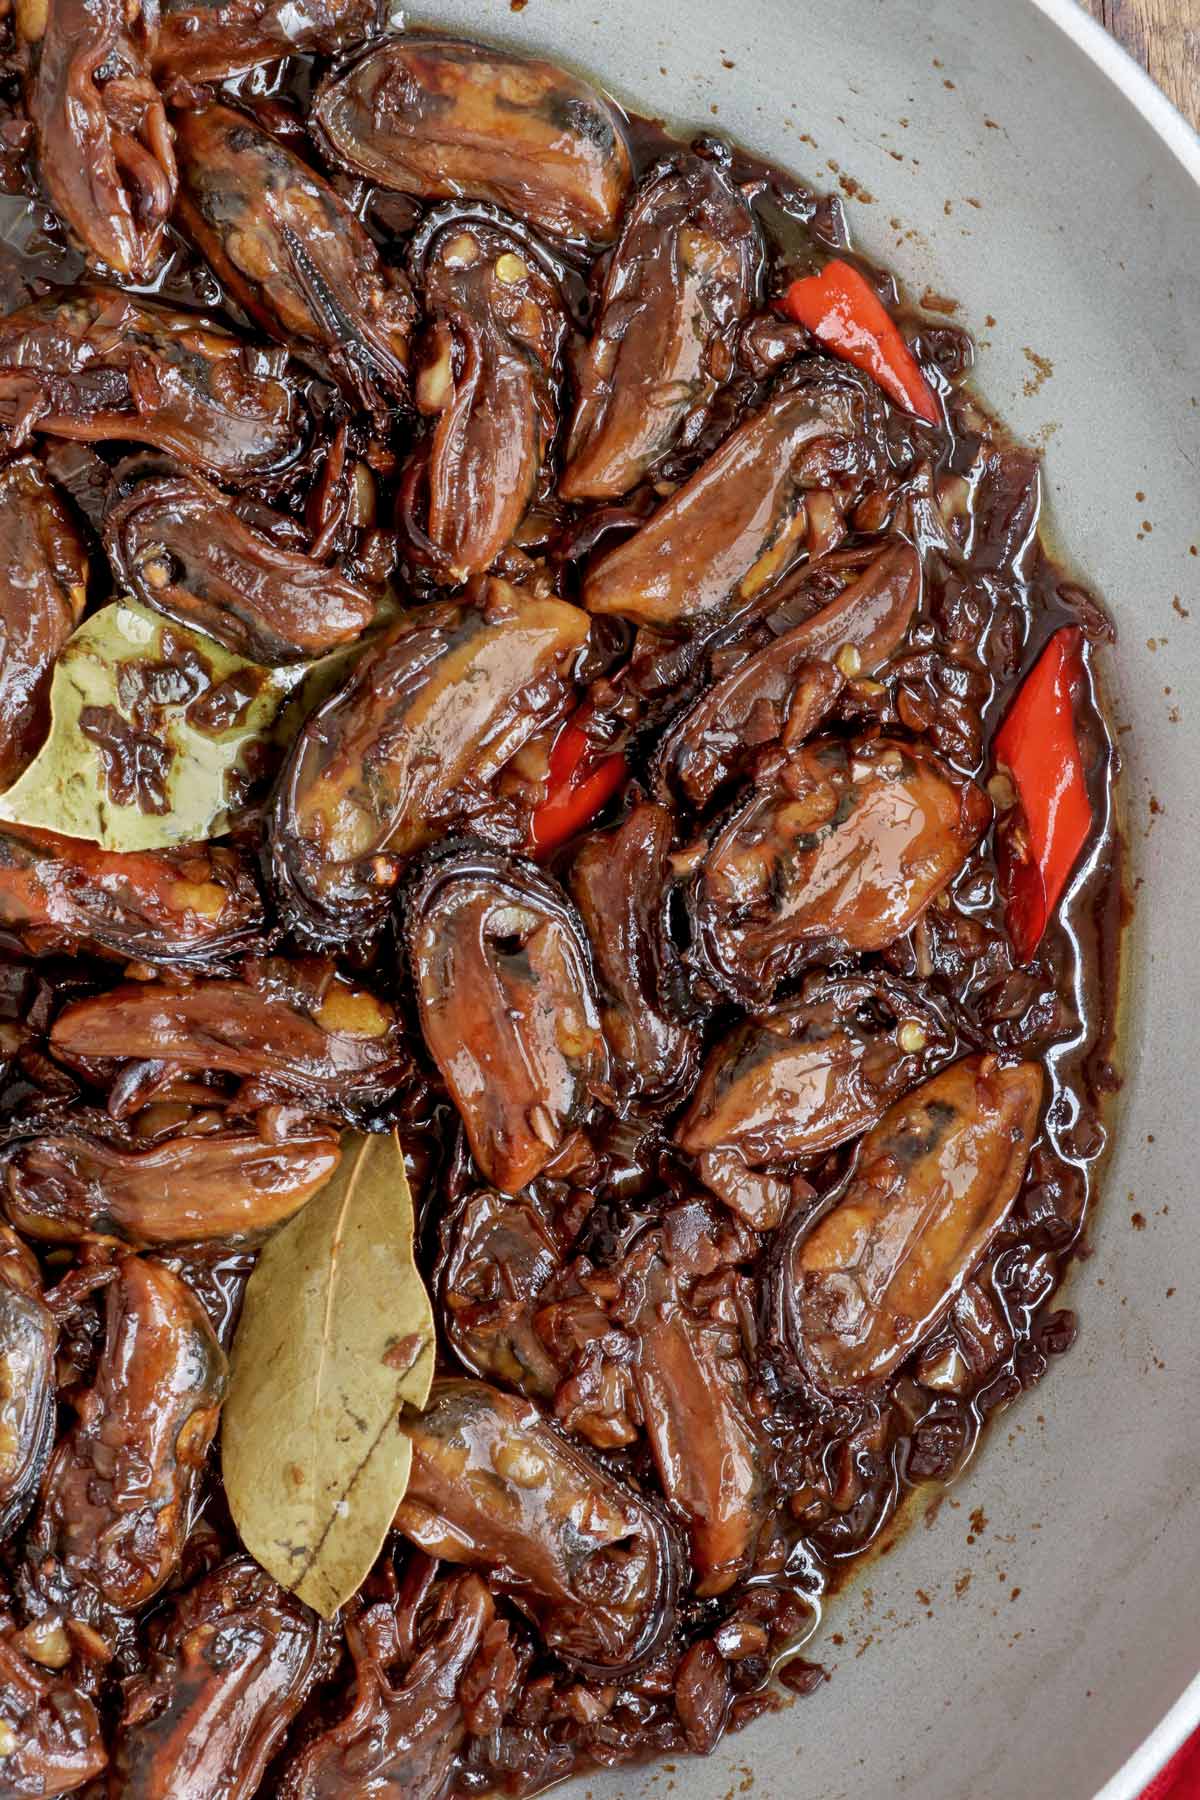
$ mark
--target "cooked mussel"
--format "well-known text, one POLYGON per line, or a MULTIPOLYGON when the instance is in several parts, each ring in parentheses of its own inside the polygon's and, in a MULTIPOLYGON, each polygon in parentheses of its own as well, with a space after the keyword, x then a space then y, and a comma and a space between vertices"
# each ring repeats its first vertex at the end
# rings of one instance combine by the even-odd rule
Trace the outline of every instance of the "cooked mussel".
POLYGON ((788 1185, 757 1172, 806 1165, 866 1130, 884 1108, 910 1087, 953 1047, 953 1032, 938 1007, 911 985, 886 975, 832 976, 821 973, 809 978, 798 998, 741 1023, 712 1050, 674 1137, 683 1150, 696 1158, 704 1181, 757 1229, 779 1224, 788 1185))
POLYGON ((27 1656, 11 1631, 0 1635, 0 1720, 5 1728, 5 1749, 0 1752, 0 1781, 11 1800, 45 1800, 75 1791, 102 1773, 109 1760, 97 1707, 62 1674, 49 1669, 27 1656))
POLYGON ((546 452, 557 425, 556 378, 567 318, 555 273, 527 242, 499 221, 467 215, 458 217, 433 235, 420 258, 420 282, 428 324, 419 347, 415 391, 418 408, 435 421, 430 437, 418 451, 406 483, 403 517, 416 546, 442 581, 456 583, 488 567, 511 540, 533 495, 546 452), (418 490, 425 494, 424 522, 416 516, 418 490))
POLYGON ((741 1336, 729 1316, 737 1307, 729 1288, 707 1304, 697 1299, 694 1276, 697 1242, 707 1236, 702 1210, 695 1207, 696 1225, 676 1220, 666 1232, 649 1234, 621 1269, 627 1297, 623 1310, 638 1346, 632 1376, 663 1491, 688 1528, 696 1592, 703 1597, 723 1593, 748 1571, 766 1515, 769 1445, 756 1427, 746 1402, 748 1375, 741 1336), (672 1238, 686 1246, 681 1253, 673 1248, 672 1238))
POLYGON ((59 493, 71 503, 79 521, 86 523, 98 537, 101 533, 112 472, 109 464, 87 443, 66 439, 48 439, 40 448, 40 465, 59 493))
POLYGON ((82 1130, 47 1133, 13 1148, 3 1171, 3 1202, 6 1215, 27 1237, 49 1243, 114 1237, 138 1249, 219 1240, 227 1245, 257 1243, 297 1211, 332 1176, 340 1157, 336 1136, 311 1129, 276 1143, 267 1143, 254 1131, 220 1131, 172 1137, 141 1150, 124 1149, 82 1130))
POLYGON ((644 1100, 657 1099, 686 1084, 695 1064, 697 1035, 669 1011, 668 994, 678 983, 677 957, 667 927, 668 859, 673 833, 673 816, 663 807, 639 802, 615 829, 587 837, 571 862, 569 884, 590 940, 600 991, 602 1025, 621 1089, 644 1100))
POLYGON ((357 402, 371 408, 407 397, 408 340, 416 308, 405 277, 386 268, 368 232, 333 188, 307 163, 241 111, 215 104, 178 113, 175 124, 180 173, 179 215, 184 226, 228 291, 258 325, 341 382, 357 402))
POLYGON ((514 1198, 483 1188, 467 1195, 441 1227, 445 1249, 439 1273, 442 1324, 448 1341, 463 1365, 473 1374, 543 1398, 552 1397, 559 1378, 558 1366, 536 1330, 535 1316, 540 1295, 563 1258, 551 1224, 530 1197, 514 1198))
POLYGON ((480 1577, 468 1574, 449 1577, 437 1585, 430 1598, 431 1624, 424 1631, 425 1640, 400 1681, 392 1681, 388 1667, 398 1646, 395 1619, 378 1619, 379 1606, 347 1620, 346 1636, 355 1670, 354 1704, 345 1717, 322 1732, 287 1766, 277 1800, 347 1800, 347 1796, 403 1796, 403 1800, 442 1800, 452 1773, 455 1755, 467 1731, 458 1689, 496 1614, 491 1598, 480 1577))
POLYGON ((592 1097, 605 1089, 608 1065, 586 937, 563 890, 534 867, 468 842, 435 856, 407 895, 407 930, 414 985, 425 1042, 459 1110, 474 1159, 488 1181, 505 1193, 518 1193, 545 1166, 592 1097))
POLYGON ((115 575, 145 604, 199 629, 236 652, 267 666, 310 660, 358 638, 372 620, 376 607, 373 598, 330 566, 281 541, 265 528, 272 516, 264 510, 252 524, 219 491, 199 475, 155 458, 134 458, 117 470, 104 519, 104 543, 115 575))
MULTIPOLYGON (((664 795, 677 795, 698 811, 707 807, 721 788, 748 766, 767 745, 792 749, 818 728, 850 677, 871 676, 903 639, 920 595, 920 562, 915 550, 901 539, 883 549, 842 592, 812 615, 736 663, 677 719, 662 741, 656 757, 656 780, 664 795)), ((783 583, 777 599, 781 612, 788 602, 783 583)))
POLYGON ((615 1287, 610 1268, 595 1269, 586 1255, 576 1258, 549 1285, 536 1314, 536 1329, 562 1373, 554 1395, 554 1415, 566 1429, 597 1449, 610 1450, 636 1444, 643 1424, 641 1404, 633 1383, 633 1364, 637 1351, 635 1341, 608 1311, 615 1287))
POLYGON ((29 1553, 38 1559, 54 1558, 69 1582, 86 1584, 117 1610, 138 1607, 152 1598, 175 1573, 190 1525, 200 1478, 217 1423, 227 1375, 226 1361, 207 1315, 187 1284, 164 1265, 130 1256, 107 1288, 105 1340, 94 1384, 76 1400, 77 1418, 52 1456, 30 1532, 29 1553))
POLYGON ((883 737, 857 745, 821 738, 795 752, 773 784, 756 790, 715 833, 693 884, 692 901, 699 957, 709 975, 732 994, 758 1004, 821 950, 868 951, 881 949, 899 938, 958 874, 991 820, 991 804, 974 782, 957 776, 926 749, 883 737))
POLYGON ((297 387, 285 372, 286 356, 282 349, 265 352, 204 317, 98 283, 54 291, 0 319, 0 439, 8 449, 19 449, 32 431, 73 439, 134 441, 167 451, 223 481, 251 480, 290 461, 300 449, 303 433, 297 387))
POLYGON ((752 773, 758 755, 777 746, 789 750, 805 742, 825 721, 845 687, 845 677, 835 665, 784 648, 780 646, 759 652, 712 687, 684 713, 662 740, 656 760, 657 787, 667 798, 677 795, 698 812, 706 811, 719 793, 739 774, 752 773))
POLYGON ((381 186, 436 199, 468 198, 493 202, 542 229, 567 238, 607 242, 612 240, 631 179, 630 156, 618 111, 594 89, 551 63, 456 39, 410 35, 388 40, 321 84, 311 116, 334 160, 381 186))
POLYGON ((141 8, 113 0, 20 0, 15 9, 18 37, 27 55, 27 107, 36 135, 40 174, 51 203, 86 251, 90 260, 124 278, 144 283, 151 276, 162 254, 164 234, 175 198, 177 177, 171 134, 162 100, 146 66, 141 8))
POLYGON ((784 572, 810 542, 806 496, 817 490, 828 493, 835 515, 884 464, 878 401, 863 378, 823 365, 788 378, 761 409, 748 417, 636 533, 599 558, 586 575, 582 598, 591 612, 616 614, 659 628, 687 630, 711 625, 746 604, 784 572))
POLYGON ((146 1668, 126 1685, 113 1747, 114 1780, 124 1800, 249 1800, 258 1792, 265 1769, 320 1674, 327 1635, 317 1615, 285 1591, 248 1557, 235 1555, 179 1594, 157 1628, 146 1668))
POLYGON ((400 1422, 414 1449, 409 1487, 396 1517, 396 1527, 430 1555, 487 1571, 493 1590, 511 1599, 529 1617, 549 1650, 584 1672, 607 1680, 648 1660, 673 1629, 680 1559, 670 1528, 649 1503, 566 1440, 530 1403, 473 1380, 437 1380, 424 1414, 400 1422))
POLYGON ((903 537, 889 536, 882 541, 833 551, 800 568, 765 593, 731 628, 735 646, 744 641, 748 649, 771 648, 777 640, 802 657, 843 664, 851 679, 878 673, 903 643, 921 598, 921 561, 916 549, 903 537))
POLYGON ((35 1257, 8 1227, 0 1225, 0 1543, 9 1536, 33 1500, 53 1444, 55 1423, 55 1352, 58 1326, 42 1297, 42 1283, 35 1257))
POLYGON ((7 826, 0 833, 0 928, 17 936, 31 952, 84 951, 175 966, 216 962, 258 939, 266 925, 261 894, 244 857, 227 845, 200 844, 153 852, 109 852, 92 843, 33 828, 7 826))
POLYGON ((980 454, 972 510, 971 560, 976 567, 991 572, 1020 570, 1036 534, 1042 502, 1042 475, 1040 455, 1025 445, 1003 443, 991 445, 980 454))
POLYGON ((281 776, 270 828, 272 864, 279 890, 311 938, 344 944, 348 932, 369 932, 382 924, 392 901, 398 859, 432 842, 455 816, 466 817, 487 800, 486 784, 562 703, 569 664, 587 636, 588 620, 579 609, 560 601, 535 599, 495 580, 487 582, 479 605, 446 603, 416 610, 399 621, 361 661, 351 679, 310 717, 281 776))
POLYGON ((49 686, 56 656, 83 612, 88 578, 88 558, 79 530, 35 459, 21 456, 0 471, 0 789, 8 787, 39 746, 48 718, 49 686))
POLYGON ((155 75, 165 84, 175 76, 191 82, 217 82, 305 50, 332 56, 365 35, 377 19, 375 0, 208 0, 160 0, 157 26, 150 52, 155 75))
POLYGON ((606 271, 591 340, 573 364, 577 393, 559 491, 568 500, 618 497, 636 485, 688 427, 697 428, 733 363, 732 336, 753 302, 761 248, 750 204, 715 163, 686 155, 652 171, 629 209, 606 271))
POLYGON ((973 1055, 947 1067, 890 1108, 864 1138, 853 1177, 840 1201, 809 1230, 802 1217, 777 1250, 771 1292, 773 1338, 819 1389, 830 1395, 868 1393, 887 1380, 909 1353, 937 1327, 995 1236, 1019 1191, 1036 1129, 1044 1077, 1036 1062, 1003 1067, 993 1056, 973 1055))
POLYGON ((287 966, 270 967, 260 983, 205 978, 193 981, 127 982, 104 994, 73 1002, 61 1011, 50 1032, 55 1056, 82 1071, 103 1072, 113 1061, 148 1060, 167 1062, 182 1070, 223 1072, 262 1083, 267 1088, 327 1103, 394 1089, 407 1067, 402 1029, 392 1006, 338 974, 322 978, 313 992, 289 983, 287 966))

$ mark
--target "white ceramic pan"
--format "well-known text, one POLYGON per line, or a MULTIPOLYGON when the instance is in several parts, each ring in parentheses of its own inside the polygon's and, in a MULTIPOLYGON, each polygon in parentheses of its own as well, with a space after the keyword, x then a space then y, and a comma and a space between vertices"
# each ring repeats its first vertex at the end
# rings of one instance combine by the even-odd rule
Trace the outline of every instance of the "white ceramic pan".
POLYGON ((1137 908, 1127 950, 1133 977, 1119 1136, 1090 1256, 1068 1289, 1082 1322, 1079 1343, 1035 1392, 1004 1415, 986 1450, 925 1530, 920 1525, 833 1605, 813 1654, 834 1672, 816 1695, 724 1742, 710 1760, 615 1774, 561 1790, 575 1800, 658 1800, 671 1786, 690 1800, 1043 1800, 1132 1798, 1200 1718, 1200 1318, 1200 1078, 1200 852, 1195 803, 1200 754, 1200 143, 1133 62, 1069 0, 535 0, 425 0, 416 16, 552 53, 603 79, 627 104, 680 125, 714 126, 832 186, 836 167, 876 198, 846 203, 857 241, 893 266, 916 296, 927 286, 956 299, 982 347, 977 380, 988 401, 1026 438, 1045 447, 1051 528, 1110 604, 1122 638, 1110 665, 1126 763, 1125 799, 1137 908))

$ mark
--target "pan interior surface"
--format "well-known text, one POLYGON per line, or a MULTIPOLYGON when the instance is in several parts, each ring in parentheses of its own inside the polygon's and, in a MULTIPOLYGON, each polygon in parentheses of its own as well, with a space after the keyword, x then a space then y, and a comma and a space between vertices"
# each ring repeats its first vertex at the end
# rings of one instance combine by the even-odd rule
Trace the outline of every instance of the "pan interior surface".
POLYGON ((722 130, 825 187, 841 183, 855 240, 896 270, 916 298, 927 288, 952 299, 981 348, 975 379, 990 406, 1044 454, 1050 534, 1107 601, 1121 636, 1108 670, 1120 736, 1134 913, 1126 945, 1129 988, 1115 1144, 1091 1248, 1065 1289, 1080 1318, 1080 1341, 1044 1384, 999 1418, 968 1476, 834 1603, 809 1654, 833 1672, 817 1692, 722 1743, 710 1759, 590 1777, 558 1790, 568 1800, 650 1800, 677 1782, 696 1800, 743 1792, 772 1800, 1015 1800, 1131 1797, 1200 1715, 1200 1686, 1180 1701, 1200 1664, 1200 1541, 1194 1514, 1200 1451, 1200 1335, 1193 1326, 1200 1248, 1192 1207, 1196 934, 1188 899, 1200 876, 1200 839, 1180 825, 1193 816, 1200 712, 1200 338, 1193 327, 1200 280, 1200 145, 1130 62, 1066 0, 833 0, 807 11, 781 0, 667 6, 664 0, 535 0, 523 9, 447 0, 411 18, 546 51, 601 79, 627 105, 683 129, 722 130))

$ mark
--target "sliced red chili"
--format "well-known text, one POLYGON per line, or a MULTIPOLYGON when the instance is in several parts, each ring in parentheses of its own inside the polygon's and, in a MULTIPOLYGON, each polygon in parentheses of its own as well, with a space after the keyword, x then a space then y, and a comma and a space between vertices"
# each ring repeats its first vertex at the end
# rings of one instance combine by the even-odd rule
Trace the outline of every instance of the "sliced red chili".
POLYGON ((1075 702, 1083 683, 1083 632, 1071 625, 1054 633, 1019 690, 992 744, 997 771, 1011 780, 1014 802, 1002 815, 997 828, 997 860, 1006 903, 1006 926, 1022 963, 1033 956, 1094 823, 1075 718, 1075 702))
POLYGON ((549 790, 546 798, 534 812, 530 826, 530 842, 534 853, 544 853, 570 838, 617 793, 628 771, 624 755, 619 753, 596 759, 596 748, 587 734, 586 724, 592 710, 587 706, 579 708, 559 731, 549 756, 549 790))
POLYGON ((819 274, 795 280, 782 296, 781 307, 791 317, 806 327, 826 348, 872 376, 881 388, 899 405, 932 425, 941 419, 936 398, 897 326, 863 275, 852 264, 834 258, 819 274))

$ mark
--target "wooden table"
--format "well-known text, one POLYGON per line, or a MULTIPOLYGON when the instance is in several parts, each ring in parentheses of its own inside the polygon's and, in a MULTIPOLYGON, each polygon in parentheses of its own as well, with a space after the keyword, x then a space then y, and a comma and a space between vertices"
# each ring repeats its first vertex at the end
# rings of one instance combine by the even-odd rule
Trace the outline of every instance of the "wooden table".
POLYGON ((1184 115, 1200 128, 1200 0, 1082 0, 1085 7, 1108 28, 1145 67, 1184 115))

